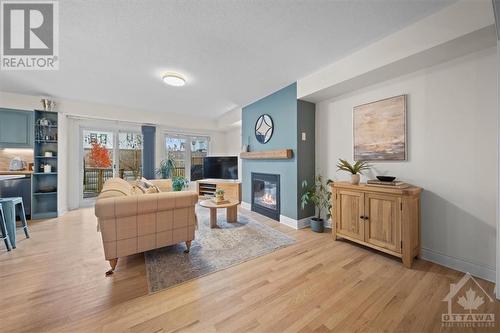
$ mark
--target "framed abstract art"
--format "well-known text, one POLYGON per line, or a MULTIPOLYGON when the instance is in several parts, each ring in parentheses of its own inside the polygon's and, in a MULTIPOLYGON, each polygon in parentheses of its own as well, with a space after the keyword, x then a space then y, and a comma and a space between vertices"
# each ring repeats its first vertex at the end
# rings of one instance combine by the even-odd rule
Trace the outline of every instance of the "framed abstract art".
POLYGON ((353 107, 353 148, 355 161, 404 161, 407 157, 406 118, 406 95, 401 95, 353 107))

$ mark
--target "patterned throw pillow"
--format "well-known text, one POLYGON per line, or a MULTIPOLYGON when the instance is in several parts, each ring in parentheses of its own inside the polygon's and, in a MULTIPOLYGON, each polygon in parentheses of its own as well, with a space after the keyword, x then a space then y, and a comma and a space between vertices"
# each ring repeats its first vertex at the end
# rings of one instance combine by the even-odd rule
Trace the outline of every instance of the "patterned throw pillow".
POLYGON ((151 182, 144 178, 140 178, 142 179, 138 179, 132 183, 134 188, 136 188, 136 192, 141 191, 145 194, 157 193, 161 192, 158 187, 151 182))
POLYGON ((145 189, 134 184, 132 186, 132 194, 135 195, 141 195, 145 193, 145 189))
POLYGON ((146 192, 145 193, 145 194, 160 193, 160 191, 158 187, 154 185, 150 186, 152 187, 147 188, 146 192))

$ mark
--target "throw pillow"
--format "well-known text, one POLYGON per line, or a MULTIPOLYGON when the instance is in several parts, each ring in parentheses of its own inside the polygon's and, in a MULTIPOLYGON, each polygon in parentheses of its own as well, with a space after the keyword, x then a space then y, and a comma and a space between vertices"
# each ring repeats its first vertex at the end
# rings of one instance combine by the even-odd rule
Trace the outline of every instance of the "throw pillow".
POLYGON ((150 186, 152 187, 147 188, 145 194, 161 193, 160 192, 160 191, 158 187, 154 185, 150 186))
POLYGON ((132 190, 132 194, 136 195, 140 195, 145 193, 146 189, 136 185, 133 185, 132 190))

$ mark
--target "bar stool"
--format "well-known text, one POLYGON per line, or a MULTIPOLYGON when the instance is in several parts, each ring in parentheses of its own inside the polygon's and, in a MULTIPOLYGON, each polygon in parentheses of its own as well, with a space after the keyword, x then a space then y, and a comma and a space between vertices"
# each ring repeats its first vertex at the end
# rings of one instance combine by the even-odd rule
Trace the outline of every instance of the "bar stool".
POLYGON ((30 237, 29 235, 25 212, 22 197, 10 197, 6 198, 0 198, 0 205, 3 209, 6 228, 7 232, 9 236, 12 248, 16 248, 16 208, 19 208, 19 214, 21 218, 22 227, 24 231, 26 238, 30 237))
POLYGON ((11 245, 8 232, 6 226, 4 214, 3 209, 1 204, 0 206, 0 223, 1 239, 4 240, 7 251, 11 251, 11 245))

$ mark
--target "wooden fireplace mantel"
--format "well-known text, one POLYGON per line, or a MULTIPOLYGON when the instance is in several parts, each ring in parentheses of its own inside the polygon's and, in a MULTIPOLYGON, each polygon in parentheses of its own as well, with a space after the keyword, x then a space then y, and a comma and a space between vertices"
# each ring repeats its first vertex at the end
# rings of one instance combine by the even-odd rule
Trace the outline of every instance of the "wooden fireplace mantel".
POLYGON ((273 150, 261 151, 245 152, 241 152, 240 154, 240 158, 243 159, 291 159, 293 156, 293 150, 291 149, 283 149, 279 150, 273 150))

